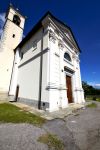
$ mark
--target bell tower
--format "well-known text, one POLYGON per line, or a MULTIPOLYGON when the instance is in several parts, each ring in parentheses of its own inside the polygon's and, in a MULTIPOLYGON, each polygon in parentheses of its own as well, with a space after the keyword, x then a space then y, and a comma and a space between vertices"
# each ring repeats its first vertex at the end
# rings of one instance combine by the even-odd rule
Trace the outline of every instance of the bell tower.
POLYGON ((15 8, 11 5, 10 5, 6 14, 5 18, 6 20, 3 28, 3 32, 0 43, 0 92, 8 92, 9 88, 10 81, 12 69, 14 57, 14 50, 21 41, 22 40, 24 25, 25 21, 25 17, 19 13, 18 9, 13 9, 15 8))

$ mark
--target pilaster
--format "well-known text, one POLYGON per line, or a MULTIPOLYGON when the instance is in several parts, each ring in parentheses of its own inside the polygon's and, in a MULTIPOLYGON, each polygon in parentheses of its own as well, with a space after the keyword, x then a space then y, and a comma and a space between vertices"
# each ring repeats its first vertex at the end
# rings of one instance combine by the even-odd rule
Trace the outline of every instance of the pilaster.
POLYGON ((81 76, 80 71, 80 63, 79 65, 80 61, 77 54, 77 56, 75 56, 74 54, 74 59, 73 57, 75 66, 74 80, 74 93, 75 103, 80 103, 85 102, 84 99, 84 92, 82 88, 81 76))

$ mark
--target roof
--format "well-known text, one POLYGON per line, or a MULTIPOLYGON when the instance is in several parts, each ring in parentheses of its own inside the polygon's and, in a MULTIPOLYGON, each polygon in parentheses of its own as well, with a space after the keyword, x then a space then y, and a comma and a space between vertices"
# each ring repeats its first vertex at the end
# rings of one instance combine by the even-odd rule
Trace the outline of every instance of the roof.
POLYGON ((58 19, 54 16, 53 16, 51 12, 48 11, 39 21, 32 29, 26 36, 19 44, 15 49, 20 48, 32 37, 32 35, 36 33, 42 26, 42 21, 45 17, 49 15, 50 17, 54 19, 65 27, 70 30, 70 31, 77 46, 80 52, 81 52, 81 51, 77 42, 70 27, 68 26, 64 23, 58 19))

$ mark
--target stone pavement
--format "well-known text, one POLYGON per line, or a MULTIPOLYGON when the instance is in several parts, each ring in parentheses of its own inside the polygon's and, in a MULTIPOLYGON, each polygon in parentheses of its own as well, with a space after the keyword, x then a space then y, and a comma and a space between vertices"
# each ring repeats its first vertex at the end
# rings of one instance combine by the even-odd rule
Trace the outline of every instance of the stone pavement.
POLYGON ((72 103, 74 104, 69 104, 69 107, 68 107, 64 109, 59 109, 59 111, 50 112, 42 110, 39 110, 35 108, 25 104, 17 102, 13 102, 11 103, 22 109, 26 111, 28 111, 35 114, 40 116, 48 120, 52 120, 58 118, 63 118, 69 115, 74 113, 76 111, 82 108, 84 108, 84 104, 76 104, 72 103))

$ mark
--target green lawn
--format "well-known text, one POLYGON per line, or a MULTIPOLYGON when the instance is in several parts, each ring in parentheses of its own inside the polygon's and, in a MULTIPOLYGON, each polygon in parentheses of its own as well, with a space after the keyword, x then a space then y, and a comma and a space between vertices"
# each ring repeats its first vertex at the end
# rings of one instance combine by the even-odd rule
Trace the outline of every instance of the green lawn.
POLYGON ((88 95, 87 97, 86 95, 86 100, 94 100, 100 102, 100 96, 96 95, 88 95), (95 100, 95 98, 96 98, 96 99, 95 100))
POLYGON ((1 103, 0 106, 0 123, 28 123, 40 126, 44 123, 45 123, 46 120, 40 117, 26 111, 24 111, 21 109, 9 103, 1 103))
POLYGON ((92 108, 96 108, 97 106, 97 104, 93 103, 89 104, 88 103, 87 107, 92 108))

